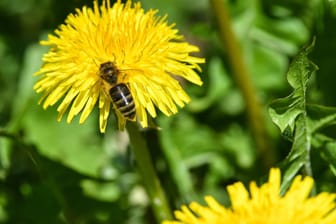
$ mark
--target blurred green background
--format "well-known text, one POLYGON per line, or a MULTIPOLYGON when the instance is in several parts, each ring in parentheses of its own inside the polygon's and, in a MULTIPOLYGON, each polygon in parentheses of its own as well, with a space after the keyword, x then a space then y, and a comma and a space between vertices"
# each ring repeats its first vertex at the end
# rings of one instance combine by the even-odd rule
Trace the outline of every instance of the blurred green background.
MULTIPOLYGON (((64 216, 70 217, 73 223, 154 223, 154 218, 148 204, 148 199, 136 169, 134 158, 129 150, 127 133, 117 132, 113 115, 105 135, 99 134, 98 115, 97 109, 82 126, 78 124, 78 118, 70 124, 56 121, 57 106, 44 110, 37 103, 40 96, 31 89, 37 79, 33 74, 41 67, 41 57, 48 49, 39 45, 39 40, 46 39, 46 35, 63 23, 67 15, 83 5, 92 6, 92 1, 68 0, 0 0, 0 180, 0 223, 27 224, 66 223, 64 216)), ((185 88, 193 101, 176 115, 168 118, 160 115, 155 121, 161 131, 149 130, 144 134, 148 140, 155 166, 171 204, 175 208, 192 200, 202 201, 203 196, 211 194, 224 204, 228 203, 225 187, 238 180, 246 183, 253 179, 258 180, 268 173, 264 157, 256 148, 246 116, 246 105, 231 73, 225 48, 220 42, 214 16, 208 1, 180 0, 163 1, 143 0, 142 4, 145 9, 154 8, 159 9, 159 15, 168 14, 168 23, 174 23, 188 41, 200 47, 200 54, 208 62, 202 66, 203 71, 200 75, 205 84, 201 87, 185 84, 185 88)), ((234 0, 227 1, 232 19, 232 25, 243 50, 244 57, 263 109, 270 146, 269 151, 273 159, 270 163, 275 166, 285 159, 292 145, 271 121, 267 112, 268 105, 277 98, 286 96, 292 91, 286 80, 286 73, 290 61, 302 46, 316 36, 316 46, 310 57, 320 68, 309 84, 308 100, 323 105, 336 106, 335 88, 336 78, 336 2, 331 0, 270 0, 258 1, 234 0)), ((327 158, 321 156, 319 151, 312 150, 312 163, 318 190, 336 191, 336 180, 327 158)), ((326 130, 333 139, 336 131, 331 128, 326 130)))

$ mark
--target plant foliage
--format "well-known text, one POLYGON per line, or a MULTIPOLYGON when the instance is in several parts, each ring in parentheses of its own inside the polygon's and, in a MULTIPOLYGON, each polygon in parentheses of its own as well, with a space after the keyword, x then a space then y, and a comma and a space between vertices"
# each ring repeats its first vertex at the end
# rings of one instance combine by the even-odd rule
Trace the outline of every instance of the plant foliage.
MULTIPOLYGON (((267 161, 266 153, 259 150, 248 117, 249 104, 244 97, 231 68, 228 51, 219 38, 219 31, 208 1, 180 0, 165 1, 141 0, 144 9, 157 8, 160 15, 168 14, 169 24, 174 23, 190 42, 201 48, 200 56, 207 58, 200 75, 204 83, 202 87, 190 86, 181 81, 193 101, 176 115, 168 117, 158 115, 152 125, 159 128, 143 131, 157 172, 173 209, 192 200, 201 201, 204 195, 211 195, 224 204, 230 204, 224 187, 236 181, 247 183, 252 180, 263 180, 270 166, 280 166, 284 176, 281 188, 283 193, 297 174, 312 175, 316 183, 316 192, 327 191, 336 192, 336 99, 335 94, 336 72, 336 5, 334 1, 316 0, 281 1, 277 0, 265 1, 247 0, 226 1, 231 18, 231 25, 242 50, 244 64, 249 72, 255 95, 259 100, 267 134, 265 138, 269 146, 267 153, 272 155, 273 161, 267 161), (301 50, 306 43, 310 43, 301 50)), ((48 50, 37 43, 61 24, 68 14, 85 5, 92 6, 92 1, 67 1, 62 4, 55 0, 30 1, 20 0, 1 0, 0 5, 0 145, 0 223, 23 223, 27 224, 50 223, 140 223, 155 223, 142 180, 138 174, 136 161, 130 151, 127 133, 117 132, 116 122, 112 115, 105 135, 100 134, 96 127, 99 112, 95 110, 84 124, 57 122, 55 108, 44 110, 37 104, 39 96, 31 89, 37 78, 32 75, 41 67, 41 56, 48 50)))

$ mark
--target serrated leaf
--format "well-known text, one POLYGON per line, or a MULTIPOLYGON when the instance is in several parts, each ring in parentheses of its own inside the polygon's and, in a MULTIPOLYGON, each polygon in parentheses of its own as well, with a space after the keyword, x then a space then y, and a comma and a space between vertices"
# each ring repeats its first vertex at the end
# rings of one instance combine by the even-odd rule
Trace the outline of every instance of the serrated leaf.
POLYGON ((291 151, 290 153, 284 162, 283 165, 286 169, 284 173, 281 188, 281 193, 283 193, 287 190, 290 185, 292 179, 299 171, 304 165, 310 165, 309 156, 310 151, 311 147, 311 136, 307 124, 306 117, 302 114, 298 116, 298 117, 295 123, 295 135, 291 151))
POLYGON ((314 45, 314 42, 299 53, 297 57, 293 61, 290 66, 287 75, 287 79, 294 91, 287 97, 274 101, 271 105, 269 112, 272 120, 280 129, 283 134, 286 130, 286 135, 294 135, 294 139, 290 154, 286 158, 282 165, 285 169, 281 190, 282 194, 289 187, 293 178, 304 165, 307 173, 310 173, 310 163, 311 135, 311 129, 309 125, 307 113, 306 109, 307 105, 307 99, 306 95, 308 82, 311 74, 317 70, 317 66, 310 61, 307 56, 314 45))
POLYGON ((293 89, 293 91, 289 96, 275 101, 270 105, 269 112, 272 120, 280 129, 283 135, 293 138, 293 144, 289 154, 282 164, 284 171, 284 175, 280 193, 284 193, 290 185, 292 180, 299 171, 304 167, 305 174, 312 175, 310 156, 311 147, 320 148, 322 157, 328 162, 332 171, 336 174, 336 141, 329 137, 323 135, 319 133, 323 128, 336 124, 336 108, 307 103, 307 86, 312 73, 317 70, 317 66, 306 57, 314 45, 314 41, 312 44, 302 51, 299 54, 293 61, 287 74, 287 78, 288 82, 293 89))
POLYGON ((314 41, 312 44, 302 51, 299 54, 293 61, 290 66, 287 74, 287 78, 288 82, 291 86, 293 88, 293 92, 287 97, 276 100, 270 105, 269 112, 271 118, 276 125, 280 128, 281 132, 284 132, 285 129, 289 127, 292 132, 294 131, 294 126, 296 118, 301 114, 305 114, 306 104, 306 96, 307 84, 311 74, 317 70, 317 66, 308 59, 307 55, 311 50, 314 44, 314 41))
POLYGON ((295 94, 291 94, 291 95, 285 98, 279 99, 275 101, 272 103, 270 108, 269 109, 269 113, 272 120, 280 129, 281 133, 284 133, 285 129, 287 131, 287 135, 289 134, 293 134, 295 121, 298 115, 302 113, 303 112, 298 105, 300 104, 300 101, 294 97, 292 96, 295 94))

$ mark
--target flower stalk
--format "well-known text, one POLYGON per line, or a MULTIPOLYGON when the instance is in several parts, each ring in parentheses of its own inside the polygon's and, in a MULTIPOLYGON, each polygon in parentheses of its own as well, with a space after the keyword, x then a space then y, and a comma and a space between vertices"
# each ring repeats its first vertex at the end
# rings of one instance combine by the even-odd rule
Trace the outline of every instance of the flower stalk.
POLYGON ((156 174, 146 141, 141 134, 137 125, 133 122, 127 122, 126 126, 129 136, 132 150, 134 154, 138 167, 139 172, 149 197, 153 211, 157 220, 157 224, 164 220, 172 218, 171 212, 168 201, 161 186, 160 182, 156 174))
POLYGON ((240 48, 238 41, 234 34, 232 27, 230 17, 227 8, 227 4, 222 0, 210 0, 211 6, 217 21, 220 38, 227 51, 229 62, 233 72, 234 77, 246 104, 247 114, 256 145, 265 167, 269 167, 275 161, 275 157, 271 150, 268 150, 271 148, 263 114, 263 109, 258 99, 256 90, 253 85, 251 79, 251 75, 248 70, 244 61, 242 51, 240 48))

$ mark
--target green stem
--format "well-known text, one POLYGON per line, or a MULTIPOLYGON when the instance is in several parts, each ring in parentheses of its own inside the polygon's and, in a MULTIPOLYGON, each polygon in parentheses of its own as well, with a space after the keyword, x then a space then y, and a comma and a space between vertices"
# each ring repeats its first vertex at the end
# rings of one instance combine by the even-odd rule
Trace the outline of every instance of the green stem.
POLYGON ((132 122, 127 122, 127 129, 130 139, 131 145, 139 170, 141 176, 145 187, 149 196, 151 204, 158 223, 160 223, 164 220, 171 220, 172 218, 171 211, 167 200, 165 195, 155 171, 151 158, 147 144, 144 138, 141 134, 136 124, 132 122))
POLYGON ((265 119, 263 115, 263 109, 259 102, 256 91, 252 83, 249 72, 244 61, 242 51, 232 29, 230 17, 227 8, 227 4, 221 0, 210 0, 210 2, 218 24, 220 38, 227 51, 229 62, 237 84, 240 89, 246 105, 247 114, 256 145, 264 166, 268 167, 274 162, 275 158, 270 143, 268 134, 266 130, 265 119))

